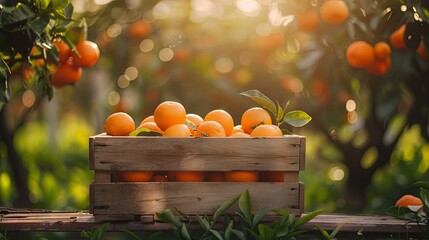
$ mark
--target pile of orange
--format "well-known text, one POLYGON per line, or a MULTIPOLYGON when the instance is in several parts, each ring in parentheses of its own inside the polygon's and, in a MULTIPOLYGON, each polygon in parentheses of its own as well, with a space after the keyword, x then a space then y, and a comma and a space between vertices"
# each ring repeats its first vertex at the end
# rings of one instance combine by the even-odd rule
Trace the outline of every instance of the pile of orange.
POLYGON ((357 41, 350 44, 347 49, 346 54, 346 59, 350 65, 356 68, 364 68, 370 73, 379 76, 383 75, 390 69, 391 65, 391 49, 389 44, 385 42, 381 41, 377 43, 373 46, 369 43, 365 41, 357 41))
POLYGON ((99 58, 100 54, 99 48, 96 43, 87 40, 83 40, 75 44, 75 48, 74 51, 71 50, 69 45, 64 41, 59 39, 54 41, 54 44, 57 49, 59 55, 59 59, 54 69, 51 74, 50 83, 55 87, 61 87, 74 84, 81 79, 82 71, 82 67, 86 68, 94 66, 97 62, 99 58))
MULTIPOLYGON (((165 101, 158 105, 151 116, 144 118, 137 127, 132 117, 124 112, 116 112, 107 117, 104 128, 107 135, 116 136, 129 136, 133 131, 148 133, 154 133, 164 137, 192 137, 196 138, 205 137, 274 137, 283 137, 282 131, 278 126, 273 124, 271 116, 265 109, 258 107, 251 108, 245 111, 241 118, 240 125, 235 125, 233 117, 226 111, 221 109, 212 110, 203 117, 193 113, 187 113, 185 108, 181 103, 173 101, 165 101)), ((190 182, 213 181, 248 182, 265 181, 283 181, 283 172, 265 172, 251 171, 209 172, 187 171, 165 172, 161 173, 155 172, 139 171, 141 172, 120 172, 116 179, 123 181, 175 181, 190 182)))

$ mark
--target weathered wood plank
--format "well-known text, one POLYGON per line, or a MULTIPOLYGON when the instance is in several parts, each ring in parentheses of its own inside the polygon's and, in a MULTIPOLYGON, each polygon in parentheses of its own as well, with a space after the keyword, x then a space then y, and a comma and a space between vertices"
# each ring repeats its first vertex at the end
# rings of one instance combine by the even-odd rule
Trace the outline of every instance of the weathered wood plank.
MULTIPOLYGON (((59 211, 53 212, 47 211, 33 213, 20 211, 18 212, 8 211, 8 213, 3 212, 0 216, 0 232, 17 232, 34 232, 38 231, 43 232, 79 232, 85 230, 89 230, 104 223, 104 221, 97 221, 94 216, 86 211, 59 211)), ((315 234, 314 226, 318 225, 328 231, 332 231, 340 224, 345 223, 340 233, 346 233, 357 234, 358 232, 366 236, 387 236, 385 237, 395 236, 402 233, 402 237, 407 233, 409 237, 416 236, 421 236, 426 230, 424 225, 418 225, 414 223, 407 224, 406 221, 387 216, 355 215, 329 214, 322 214, 313 219, 302 227, 305 229, 312 230, 315 234)), ((108 231, 121 231, 125 229, 132 231, 165 231, 173 229, 169 224, 157 222, 153 223, 143 223, 139 220, 133 221, 121 221, 109 222, 108 231)), ((197 228, 199 227, 196 222, 192 227, 197 228)))
MULTIPOLYGON (((300 185, 298 182, 270 183, 266 182, 250 183, 237 183, 231 184, 212 182, 191 182, 187 183, 179 182, 170 182, 160 183, 152 182, 150 183, 123 183, 101 184, 93 183, 91 187, 93 198, 93 203, 90 212, 94 214, 130 214, 139 215, 154 214, 162 211, 168 208, 172 209, 176 208, 187 214, 212 214, 215 208, 221 203, 238 195, 237 193, 242 192, 247 189, 252 197, 252 204, 255 209, 271 208, 280 209, 287 209, 298 214, 300 210, 300 185)), ((232 212, 236 211, 238 209, 233 209, 232 212)))
POLYGON ((268 138, 172 138, 150 137, 113 137, 105 136, 95 136, 91 141, 93 152, 90 156, 90 170, 109 170, 113 171, 136 170, 158 171, 169 170, 219 171, 238 170, 283 171, 298 171, 304 167, 303 156, 305 144, 304 137, 295 135, 282 137, 268 138))

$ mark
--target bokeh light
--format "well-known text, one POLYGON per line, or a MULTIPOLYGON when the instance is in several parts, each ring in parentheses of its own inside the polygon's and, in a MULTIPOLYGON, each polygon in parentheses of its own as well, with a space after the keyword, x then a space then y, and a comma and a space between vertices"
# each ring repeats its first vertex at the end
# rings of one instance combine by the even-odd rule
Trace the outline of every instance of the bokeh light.
POLYGON ((22 102, 25 107, 30 108, 33 106, 36 100, 36 96, 33 90, 29 89, 25 91, 24 92, 22 96, 22 102))
POLYGON ((222 58, 218 58, 215 62, 215 68, 218 72, 223 73, 228 73, 232 71, 234 67, 234 63, 233 62, 230 58, 226 57, 220 57, 222 58))

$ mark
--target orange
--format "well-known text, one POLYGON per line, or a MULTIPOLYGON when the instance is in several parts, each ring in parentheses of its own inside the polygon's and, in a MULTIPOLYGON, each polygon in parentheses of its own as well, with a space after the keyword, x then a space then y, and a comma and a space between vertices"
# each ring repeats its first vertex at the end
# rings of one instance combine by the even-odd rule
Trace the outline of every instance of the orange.
POLYGON ((225 174, 225 178, 227 182, 257 182, 259 178, 259 172, 257 171, 228 171, 223 174, 225 174))
POLYGON ((226 137, 225 131, 221 124, 217 123, 219 122, 211 121, 205 121, 199 125, 197 129, 194 133, 194 137, 226 137))
POLYGON ((374 49, 370 44, 364 41, 357 41, 350 44, 347 49, 346 56, 348 63, 352 66, 357 68, 366 67, 370 65, 374 62, 375 58, 374 49))
POLYGON ((154 112, 154 120, 157 125, 160 129, 164 131, 169 127, 176 124, 184 124, 186 120, 186 111, 182 104, 179 103, 174 101, 164 101, 157 106, 154 112))
POLYGON ((156 122, 154 121, 154 117, 155 116, 151 115, 147 117, 142 120, 140 124, 147 122, 156 122))
POLYGON ((261 181, 266 182, 284 182, 284 172, 276 171, 264 171, 260 173, 261 181))
POLYGON ((403 195, 395 204, 395 206, 400 206, 404 207, 413 206, 422 206, 423 204, 422 200, 421 199, 416 197, 412 195, 403 195))
POLYGON ((375 75, 379 76, 383 75, 389 70, 391 66, 391 62, 390 58, 387 58, 383 60, 375 60, 371 65, 367 67, 367 71, 375 75))
POLYGON ((189 129, 191 132, 191 134, 193 134, 196 128, 203 122, 203 118, 200 116, 196 114, 190 113, 186 115, 186 119, 191 122, 192 122, 195 127, 194 129, 193 126, 188 125, 189 129))
POLYGON ((407 49, 407 47, 405 43, 405 34, 406 26, 407 25, 403 24, 396 30, 391 34, 389 40, 392 46, 398 49, 407 49))
POLYGON ((121 171, 123 172, 119 172, 120 177, 126 182, 147 182, 151 180, 153 173, 154 172, 148 171, 121 171))
POLYGON ((165 137, 190 137, 191 135, 191 133, 187 125, 185 124, 175 124, 175 125, 168 127, 164 132, 162 136, 165 137))
POLYGON ((162 134, 165 132, 163 131, 153 122, 143 122, 145 123, 141 123, 137 128, 138 129, 142 129, 144 128, 149 130, 153 132, 156 132, 162 134))
POLYGON ((147 35, 151 33, 152 29, 152 26, 147 22, 143 20, 139 20, 130 24, 128 28, 128 35, 131 39, 136 40, 140 40, 144 39, 147 35))
POLYGON ((320 9, 321 11, 321 18, 327 23, 333 25, 339 25, 345 22, 349 16, 349 10, 347 5, 344 1, 340 0, 328 0, 322 4, 320 9))
POLYGON ((305 32, 311 32, 315 30, 318 27, 320 20, 319 14, 313 9, 308 9, 297 14, 296 18, 297 24, 297 28, 302 31, 305 32))
POLYGON ((59 55, 59 59, 58 63, 62 64, 67 62, 71 55, 71 51, 69 45, 64 41, 60 39, 56 40, 58 39, 54 40, 54 44, 57 50, 59 55))
POLYGON ((250 135, 246 133, 242 132, 237 132, 232 134, 228 137, 241 137, 250 138, 250 135))
POLYGON ((68 85, 74 84, 78 81, 80 80, 82 73, 82 69, 81 67, 77 67, 71 64, 66 62, 66 63, 60 65, 55 69, 52 72, 50 77, 50 81, 53 87, 62 87, 68 85))
POLYGON ((283 136, 283 134, 281 130, 278 126, 274 125, 263 124, 265 125, 260 125, 253 130, 250 135, 252 137, 262 137, 279 136, 283 136))
POLYGON ((232 133, 234 125, 234 122, 232 117, 229 113, 224 110, 218 109, 211 111, 204 117, 204 121, 215 121, 222 125, 223 129, 224 128, 226 136, 228 136, 232 133))
POLYGON ((249 134, 258 126, 262 124, 272 124, 272 120, 270 115, 265 109, 258 107, 254 107, 249 109, 244 112, 241 118, 241 126, 244 132, 248 134, 249 134))
POLYGON ((224 172, 218 171, 209 171, 205 172, 205 181, 208 182, 225 182, 225 177, 224 172))
POLYGON ((377 42, 374 46, 374 53, 376 58, 379 59, 383 60, 389 58, 391 54, 391 49, 388 43, 387 43, 383 41, 379 41, 381 42, 377 42))
POLYGON ((174 173, 175 177, 175 180, 178 182, 202 182, 204 179, 204 172, 202 171, 178 171, 174 173))
POLYGON ((135 128, 135 124, 133 119, 126 113, 122 112, 118 112, 110 115, 106 120, 104 126, 105 131, 107 135, 118 136, 128 136, 135 128))
POLYGON ((236 132, 240 132, 244 133, 244 131, 241 126, 242 125, 238 125, 234 126, 231 134, 238 133, 236 132))
POLYGON ((100 53, 99 49, 96 43, 87 40, 80 42, 75 45, 77 53, 75 52, 72 53, 73 61, 76 66, 83 67, 91 67, 95 65, 99 59, 100 53))
POLYGON ((170 181, 175 181, 175 177, 176 171, 168 171, 167 174, 167 180, 170 181))
POLYGON ((423 41, 421 41, 419 45, 419 46, 416 51, 417 51, 418 55, 424 60, 428 60, 428 53, 423 41))
POLYGON ((168 182, 168 180, 166 176, 165 175, 157 174, 155 175, 153 175, 151 179, 151 182, 168 182))

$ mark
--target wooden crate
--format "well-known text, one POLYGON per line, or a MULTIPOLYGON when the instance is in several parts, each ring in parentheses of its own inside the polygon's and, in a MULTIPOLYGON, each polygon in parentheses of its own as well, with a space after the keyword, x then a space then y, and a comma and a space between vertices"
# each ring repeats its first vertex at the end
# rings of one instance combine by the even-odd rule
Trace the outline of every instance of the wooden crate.
POLYGON ((284 209, 299 214, 303 212, 303 198, 304 186, 299 181, 299 171, 304 170, 305 160, 305 137, 294 135, 271 138, 170 138, 137 136, 139 137, 114 137, 101 134, 90 138, 90 145, 89 168, 94 171, 94 180, 90 187, 90 212, 100 219, 106 220, 135 218, 139 216, 149 221, 155 220, 155 213, 160 212, 168 208, 172 209, 176 208, 189 215, 202 214, 210 215, 217 206, 227 200, 236 196, 247 189, 250 194, 254 210, 265 208, 284 209), (117 171, 129 171, 131 170, 154 171, 225 171, 238 170, 283 171, 285 178, 285 182, 130 182, 114 182, 113 173, 117 171))

